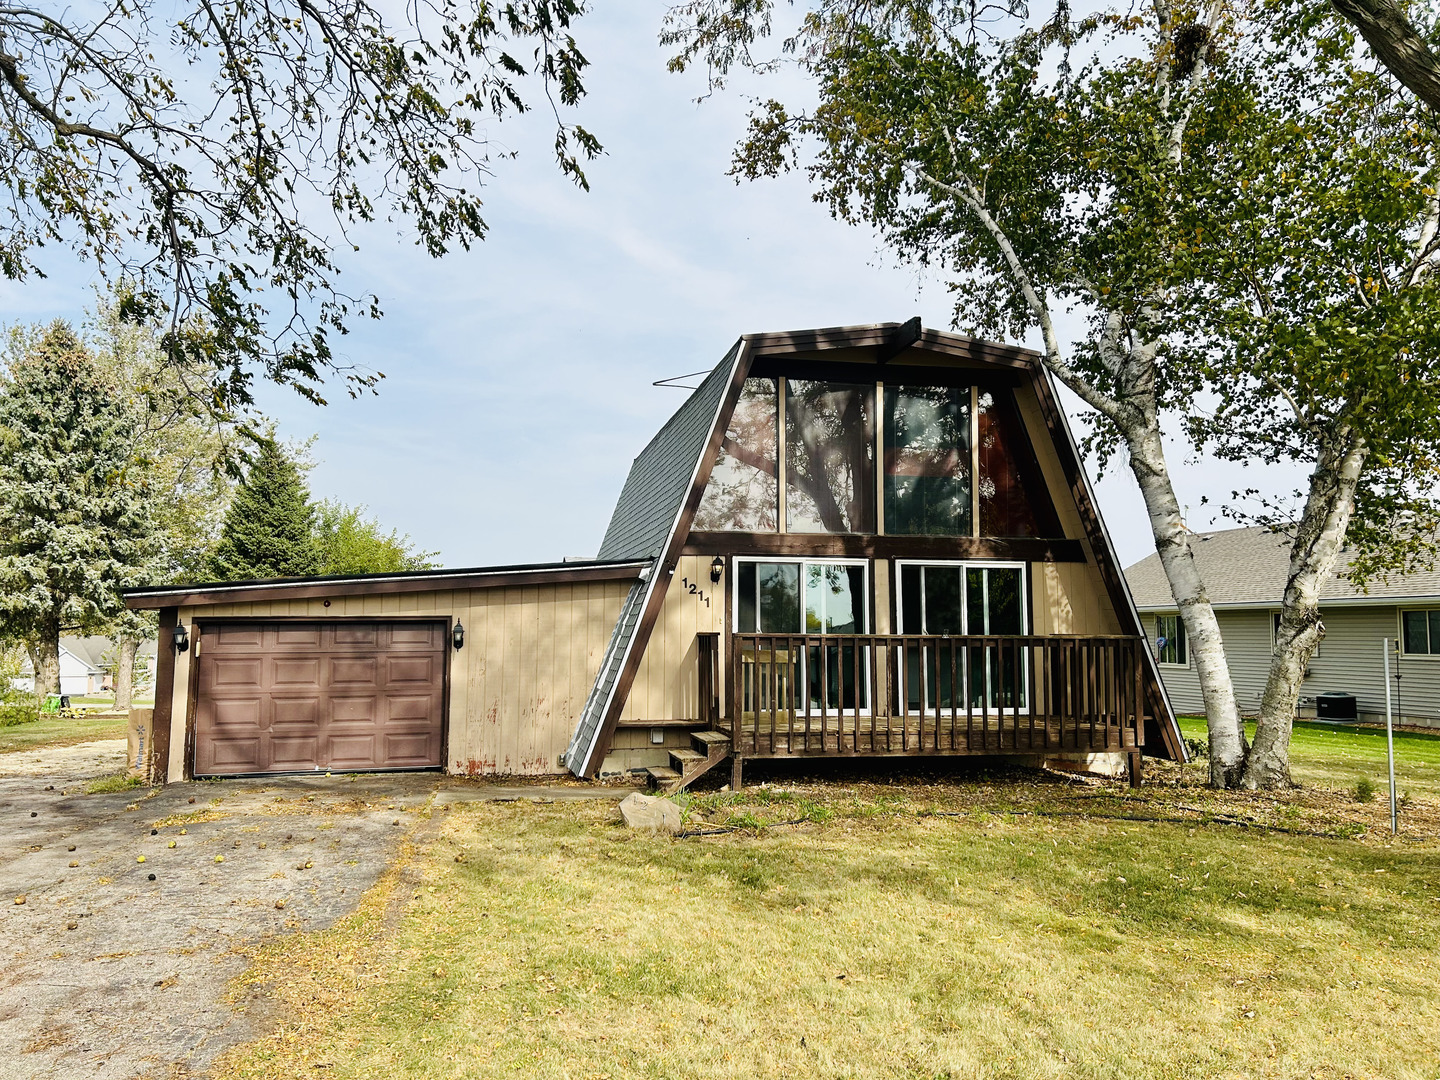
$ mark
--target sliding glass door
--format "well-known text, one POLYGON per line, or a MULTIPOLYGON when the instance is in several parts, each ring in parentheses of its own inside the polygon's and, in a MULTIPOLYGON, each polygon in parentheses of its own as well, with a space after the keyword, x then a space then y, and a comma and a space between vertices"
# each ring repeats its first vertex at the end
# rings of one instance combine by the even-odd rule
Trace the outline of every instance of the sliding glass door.
MULTIPOLYGON (((734 607, 737 634, 829 636, 869 633, 868 564, 859 560, 736 560, 734 607)), ((868 709, 868 660, 853 642, 836 642, 800 647, 800 643, 774 642, 764 645, 764 654, 741 659, 755 670, 743 689, 748 701, 755 695, 777 708, 832 711, 868 709)))
MULTIPOLYGON (((931 635, 1020 635, 1027 634, 1025 564, 965 563, 925 563, 897 562, 899 585, 899 625, 902 634, 931 635)), ((994 710, 1024 708, 1027 694, 1022 648, 998 642, 966 647, 953 657, 946 648, 909 647, 903 658, 907 703, 910 708, 965 708, 967 688, 969 707, 994 710)))

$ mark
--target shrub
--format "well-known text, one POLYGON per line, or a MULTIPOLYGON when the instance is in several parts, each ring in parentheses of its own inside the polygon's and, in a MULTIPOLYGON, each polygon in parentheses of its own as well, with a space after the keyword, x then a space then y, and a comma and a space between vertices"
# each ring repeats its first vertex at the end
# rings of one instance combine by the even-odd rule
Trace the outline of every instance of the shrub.
POLYGON ((0 728, 17 726, 38 719, 33 692, 16 686, 16 682, 20 679, 24 654, 20 646, 11 645, 0 647, 0 728))
POLYGON ((1376 786, 1370 778, 1362 776, 1356 782, 1354 789, 1355 799, 1360 802, 1372 802, 1376 793, 1376 786))
POLYGON ((1209 741, 1207 736, 1203 738, 1185 738, 1185 746, 1191 759, 1197 761, 1209 760, 1209 741))

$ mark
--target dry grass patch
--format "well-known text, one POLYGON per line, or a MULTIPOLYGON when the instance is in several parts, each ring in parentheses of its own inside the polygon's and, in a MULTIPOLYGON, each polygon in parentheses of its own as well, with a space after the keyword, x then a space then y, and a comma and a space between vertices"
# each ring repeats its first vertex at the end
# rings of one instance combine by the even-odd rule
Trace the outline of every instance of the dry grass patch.
POLYGON ((302 1017, 271 1039, 228 1055, 218 1076, 290 1077, 325 1063, 327 1076, 460 1077, 844 1076, 849 1077, 1340 1077, 1433 1078, 1440 1048, 1440 844, 1378 837, 1369 805, 1338 824, 1316 792, 1286 800, 1196 794, 1179 770, 1172 787, 1143 790, 1050 783, 821 784, 694 797, 685 808, 692 839, 642 837, 625 830, 608 804, 471 804, 442 816, 438 838, 420 851, 392 931, 385 928, 387 884, 337 930, 281 944, 284 965, 256 968, 288 1017, 302 1017))

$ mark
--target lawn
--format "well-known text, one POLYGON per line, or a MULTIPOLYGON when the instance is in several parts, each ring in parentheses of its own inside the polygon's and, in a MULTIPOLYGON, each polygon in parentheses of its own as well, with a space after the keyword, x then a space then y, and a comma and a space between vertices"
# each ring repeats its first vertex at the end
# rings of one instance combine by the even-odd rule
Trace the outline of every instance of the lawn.
POLYGON ((123 717, 87 718, 73 719, 42 715, 39 719, 14 726, 0 727, 0 754, 49 746, 73 745, 94 740, 125 737, 127 720, 123 717))
MULTIPOLYGON (((1360 776, 1368 777, 1380 791, 1380 797, 1388 797, 1385 728, 1299 721, 1294 727, 1291 750, 1292 772, 1297 782, 1328 788, 1352 790, 1360 776)), ((1412 796, 1440 800, 1440 735, 1398 730, 1394 733, 1397 789, 1412 796)), ((1206 728, 1204 717, 1180 717, 1180 725, 1186 738, 1205 738, 1206 728)), ((1248 726, 1248 733, 1253 739, 1254 723, 1248 726)))
POLYGON ((1385 807, 1317 787, 1284 796, 1209 793, 1199 768, 1163 767, 1142 791, 1010 774, 915 774, 902 784, 859 773, 687 798, 687 837, 659 838, 626 831, 610 803, 474 803, 428 814, 394 871, 335 928, 258 947, 235 1000, 260 992, 279 1027, 222 1058, 215 1075, 245 1077, 595 1077, 1338 1078, 1435 1079, 1440 1041, 1440 805, 1412 803, 1401 838, 1389 837, 1385 807))

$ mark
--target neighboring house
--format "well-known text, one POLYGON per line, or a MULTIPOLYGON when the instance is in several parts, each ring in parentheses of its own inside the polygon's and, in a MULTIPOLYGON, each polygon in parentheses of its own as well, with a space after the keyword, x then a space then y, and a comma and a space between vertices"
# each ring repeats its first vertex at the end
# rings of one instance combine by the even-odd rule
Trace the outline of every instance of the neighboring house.
POLYGON ((744 336, 635 459, 596 560, 351 577, 142 588, 127 595, 132 607, 160 610, 161 642, 155 745, 171 777, 435 767, 470 775, 650 772, 662 786, 676 787, 728 758, 736 784, 745 759, 988 754, 1138 768, 1140 753, 1183 758, 1184 747, 1050 380, 1035 353, 931 330, 896 324, 744 336))
MULTIPOLYGON (((1412 724, 1440 727, 1440 570, 1432 569, 1370 583, 1367 591, 1358 590, 1347 578, 1348 556, 1342 555, 1338 568, 1321 590, 1320 610, 1325 633, 1307 670, 1300 701, 1300 715, 1314 717, 1316 695, 1329 692, 1355 695, 1361 719, 1383 720, 1385 705, 1383 641, 1400 642, 1400 658, 1391 660, 1391 688, 1396 716, 1412 724)), ((1239 705, 1245 714, 1257 714, 1266 683, 1289 565, 1290 540, 1258 526, 1192 535, 1197 563, 1216 613, 1239 705)), ((1204 713, 1199 684, 1182 625, 1158 556, 1153 554, 1125 571, 1173 705, 1184 713, 1204 713)))
MULTIPOLYGON (((62 636, 59 643, 60 691, 62 695, 74 697, 93 696, 112 692, 113 687, 112 669, 116 646, 109 638, 98 635, 83 636, 62 636)), ((135 689, 138 693, 152 685, 157 647, 154 641, 141 642, 137 655, 135 689)), ((30 659, 27 655, 21 665, 21 677, 15 680, 17 687, 26 690, 34 690, 34 674, 30 659)))

